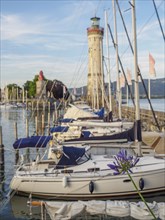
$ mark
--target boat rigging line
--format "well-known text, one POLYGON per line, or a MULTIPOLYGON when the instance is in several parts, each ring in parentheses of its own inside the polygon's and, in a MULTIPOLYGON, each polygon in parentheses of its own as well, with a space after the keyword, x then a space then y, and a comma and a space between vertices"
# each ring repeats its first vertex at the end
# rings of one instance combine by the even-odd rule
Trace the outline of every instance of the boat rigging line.
POLYGON ((16 194, 16 190, 12 190, 10 189, 8 193, 5 197, 0 204, 0 213, 1 213, 9 202, 14 196, 16 194))
MULTIPOLYGON (((142 82, 145 93, 150 106, 151 110, 152 113, 156 124, 159 130, 160 131, 161 131, 160 126, 157 119, 154 111, 150 100, 149 97, 144 81, 139 67, 138 65, 138 75, 140 76, 141 82, 142 82)), ((120 15, 123 23, 124 29, 126 33, 127 38, 130 46, 130 48, 132 52, 133 55, 134 53, 134 52, 131 41, 130 42, 130 37, 129 37, 127 29, 125 23, 121 10, 119 5, 118 0, 116 0, 116 1, 120 15)), ((131 6, 132 8, 132 3, 131 6)), ((125 77, 125 74, 124 75, 125 77)))
POLYGON ((161 23, 157 9, 156 5, 154 0, 152 0, 153 2, 153 3, 157 17, 159 24, 163 37, 163 38, 165 42, 165 36, 161 23))
MULTIPOLYGON (((123 74, 125 78, 126 84, 128 85, 128 89, 130 94, 131 98, 132 101, 134 106, 135 106, 133 95, 131 91, 130 86, 129 87, 128 82, 124 69, 119 55, 118 56, 118 60, 120 64, 123 74)), ((114 39, 112 32, 112 31, 109 24, 107 24, 108 26, 109 31, 112 39, 113 45, 114 43, 114 47, 116 50, 116 47, 114 39)))

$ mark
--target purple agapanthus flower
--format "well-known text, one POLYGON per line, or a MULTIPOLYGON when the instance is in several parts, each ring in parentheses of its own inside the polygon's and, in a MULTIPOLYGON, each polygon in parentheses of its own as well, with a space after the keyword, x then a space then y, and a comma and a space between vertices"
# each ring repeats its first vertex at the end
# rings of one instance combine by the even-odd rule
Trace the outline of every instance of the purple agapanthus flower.
POLYGON ((134 157, 129 155, 127 155, 127 151, 125 149, 121 149, 119 153, 113 158, 115 158, 115 162, 114 160, 113 164, 108 164, 108 167, 110 167, 110 169, 115 170, 114 175, 123 174, 126 172, 132 173, 131 168, 135 166, 138 163, 139 159, 138 157, 134 157))

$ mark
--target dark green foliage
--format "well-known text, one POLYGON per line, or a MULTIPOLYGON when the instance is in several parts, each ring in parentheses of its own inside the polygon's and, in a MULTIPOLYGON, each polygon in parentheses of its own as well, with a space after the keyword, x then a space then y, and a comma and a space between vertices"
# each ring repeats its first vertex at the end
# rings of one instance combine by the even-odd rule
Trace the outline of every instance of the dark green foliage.
POLYGON ((24 87, 25 91, 27 91, 27 97, 30 98, 35 97, 36 93, 36 82, 38 79, 38 75, 35 75, 34 79, 32 80, 34 81, 26 81, 26 84, 25 82, 24 87))

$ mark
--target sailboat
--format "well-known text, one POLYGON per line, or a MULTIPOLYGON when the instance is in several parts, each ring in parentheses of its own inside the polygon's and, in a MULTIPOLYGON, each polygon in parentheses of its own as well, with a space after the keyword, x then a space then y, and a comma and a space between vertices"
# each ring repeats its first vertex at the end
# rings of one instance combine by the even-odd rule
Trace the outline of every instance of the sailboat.
MULTIPOLYGON (((137 195, 137 193, 127 174, 117 176, 113 175, 113 170, 109 169, 107 165, 114 162, 114 156, 109 157, 106 155, 90 155, 88 147, 81 148, 75 147, 64 146, 56 149, 51 148, 51 156, 46 160, 42 160, 28 164, 24 164, 18 168, 11 182, 10 187, 20 194, 31 194, 35 197, 45 198, 74 200, 81 199, 96 199, 129 196, 137 195)), ((147 156, 140 159, 139 165, 132 169, 132 177, 137 185, 141 193, 147 193, 163 191, 164 189, 164 159, 147 156)))
POLYGON ((64 113, 64 118, 59 120, 59 125, 51 128, 50 132, 56 141, 65 144, 100 144, 116 142, 126 142, 134 140, 134 129, 133 122, 118 121, 112 122, 104 120, 104 108, 101 108, 99 111, 95 112, 92 111, 89 106, 80 103, 74 105, 70 104, 65 114, 64 113))

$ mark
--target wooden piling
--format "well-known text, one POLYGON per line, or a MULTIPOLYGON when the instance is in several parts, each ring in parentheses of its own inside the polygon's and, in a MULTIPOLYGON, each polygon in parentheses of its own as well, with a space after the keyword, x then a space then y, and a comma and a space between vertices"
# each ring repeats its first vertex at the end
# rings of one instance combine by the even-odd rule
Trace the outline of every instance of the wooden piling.
POLYGON ((45 101, 43 101, 43 111, 45 114, 45 101))
POLYGON ((55 113, 54 112, 52 116, 53 126, 55 123, 55 113))
POLYGON ((33 100, 31 104, 32 108, 31 106, 33 112, 34 108, 34 104, 33 100))
POLYGON ((48 111, 50 114, 50 102, 48 102, 48 111))
POLYGON ((18 133, 17 126, 17 122, 14 122, 14 126, 15 138, 17 141, 18 137, 18 133))
POLYGON ((55 101, 54 105, 54 109, 55 107, 54 112, 55 118, 54 122, 56 125, 58 117, 57 103, 55 101))
MULTIPOLYGON (((18 133, 17 126, 17 122, 15 122, 14 125, 15 139, 16 141, 18 138, 18 133)), ((16 149, 15 152, 15 164, 17 164, 19 159, 19 149, 16 149)))
POLYGON ((2 136, 2 126, 0 126, 0 182, 3 182, 4 178, 4 171, 5 165, 4 167, 5 161, 4 152, 4 148, 2 136))
POLYGON ((44 131, 45 123, 45 118, 43 113, 42 116, 42 135, 44 135, 44 131))
MULTIPOLYGON (((26 137, 29 137, 29 125, 28 118, 26 118, 26 137)), ((28 147, 26 150, 26 157, 28 163, 30 160, 30 150, 28 147)))
POLYGON ((35 116, 35 125, 36 131, 36 135, 38 135, 38 118, 39 117, 35 116))
POLYGON ((29 125, 28 118, 26 118, 26 137, 29 137, 29 125))
POLYGON ((37 101, 36 106, 38 112, 39 110, 39 101, 37 101))
POLYGON ((50 133, 50 112, 48 112, 48 136, 50 133))

